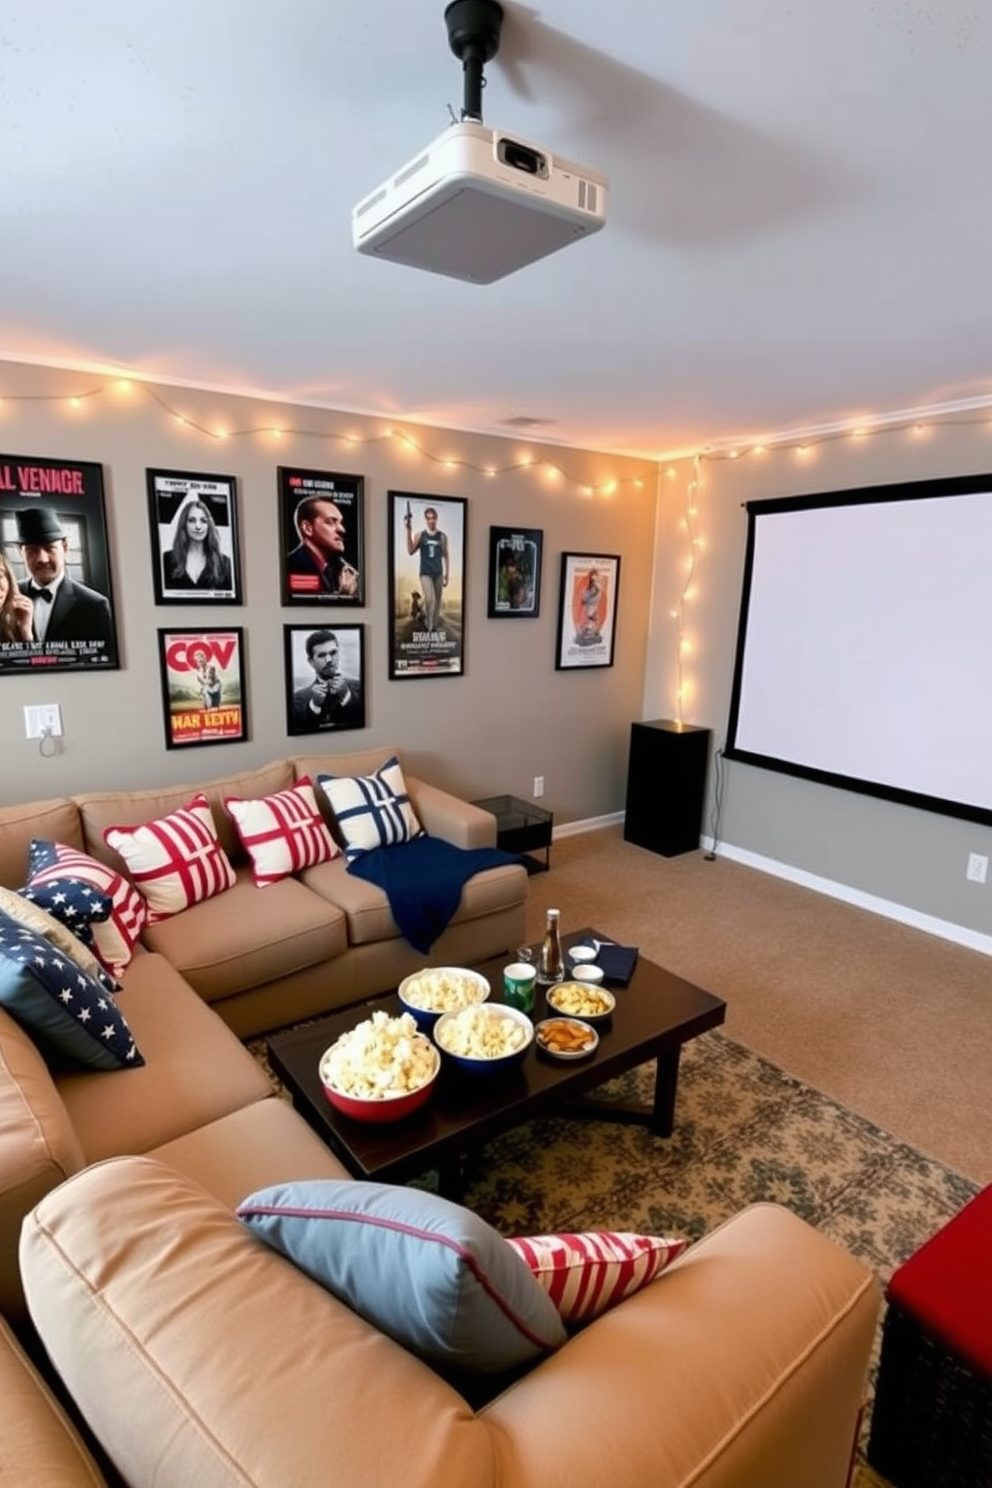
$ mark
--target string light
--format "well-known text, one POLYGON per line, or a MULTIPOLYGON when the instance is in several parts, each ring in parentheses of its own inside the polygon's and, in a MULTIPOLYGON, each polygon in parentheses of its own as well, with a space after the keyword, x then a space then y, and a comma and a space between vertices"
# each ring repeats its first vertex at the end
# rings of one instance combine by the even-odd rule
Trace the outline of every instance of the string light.
POLYGON ((546 456, 523 453, 503 465, 477 464, 468 459, 434 452, 425 441, 404 428, 388 426, 368 435, 356 434, 353 428, 343 431, 297 426, 262 425, 230 429, 209 427, 173 406, 153 383, 117 377, 112 382, 100 383, 71 395, 32 395, 6 394, 0 401, 5 405, 21 402, 63 403, 74 409, 80 409, 86 401, 114 392, 129 394, 138 392, 157 405, 169 420, 212 442, 234 441, 254 437, 273 439, 298 438, 341 444, 352 450, 390 442, 443 469, 473 472, 490 479, 528 471, 542 475, 552 482, 565 482, 584 496, 612 496, 625 487, 643 490, 657 468, 657 462, 651 459, 640 473, 622 476, 609 476, 592 484, 581 480, 564 465, 546 456))

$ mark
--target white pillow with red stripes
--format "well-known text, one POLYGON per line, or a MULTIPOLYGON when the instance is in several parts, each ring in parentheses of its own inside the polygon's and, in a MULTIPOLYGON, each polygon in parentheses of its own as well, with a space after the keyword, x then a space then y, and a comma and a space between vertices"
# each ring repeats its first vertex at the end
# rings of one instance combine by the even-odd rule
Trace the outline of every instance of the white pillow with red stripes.
POLYGON ((301 870, 340 856, 340 850, 320 814, 310 777, 304 775, 292 787, 264 798, 250 799, 224 797, 224 804, 233 819, 240 839, 251 860, 254 883, 262 888, 301 870))
POLYGON ((236 881, 235 873, 218 839, 208 799, 203 793, 195 795, 187 805, 160 819, 135 827, 108 827, 103 833, 106 843, 123 858, 133 883, 139 888, 148 905, 148 924, 156 923, 233 886, 236 881))
POLYGON ((690 1245, 687 1238, 648 1236, 627 1232, 596 1231, 512 1238, 507 1240, 551 1297, 565 1323, 586 1323, 625 1299, 652 1280, 690 1245))
POLYGON ((148 906, 143 896, 117 871, 80 850, 64 844, 43 839, 32 839, 29 851, 29 879, 23 892, 58 916, 60 903, 76 905, 75 923, 62 915, 63 921, 75 927, 85 916, 85 896, 89 891, 97 902, 109 897, 110 909, 107 919, 90 919, 91 946, 96 956, 112 976, 119 980, 132 957, 135 945, 148 917, 148 906))

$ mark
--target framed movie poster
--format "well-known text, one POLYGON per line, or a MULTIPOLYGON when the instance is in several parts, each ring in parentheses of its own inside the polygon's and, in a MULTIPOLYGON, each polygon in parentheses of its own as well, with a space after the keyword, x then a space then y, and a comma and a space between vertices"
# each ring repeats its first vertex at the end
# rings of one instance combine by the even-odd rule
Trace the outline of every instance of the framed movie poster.
POLYGON ((620 560, 619 556, 570 553, 562 553, 557 640, 556 670, 612 666, 614 661, 614 644, 620 560))
POLYGON ((418 493, 390 491, 388 497, 389 579, 389 675, 391 679, 461 675, 464 670, 464 590, 467 499, 434 497, 418 493))
POLYGON ((539 616, 543 532, 538 529, 518 529, 492 526, 489 530, 488 618, 533 618, 539 616))
POLYGON ((120 668, 106 529, 103 472, 101 464, 0 453, 0 673, 24 675, 33 671, 108 670, 120 668))
POLYGON ((365 721, 364 627, 356 624, 327 626, 298 624, 284 626, 285 675, 287 734, 296 735, 364 728, 365 721))
POLYGON ((238 604, 242 603, 236 483, 232 476, 150 469, 146 471, 155 599, 157 604, 238 604))
POLYGON ((277 468, 282 569, 282 605, 317 604, 363 606, 365 602, 364 519, 364 479, 360 476, 285 467, 277 468))
POLYGON ((158 629, 158 636, 166 745, 169 749, 242 741, 248 738, 245 692, 244 633, 240 627, 224 630, 182 629, 178 630, 158 629))

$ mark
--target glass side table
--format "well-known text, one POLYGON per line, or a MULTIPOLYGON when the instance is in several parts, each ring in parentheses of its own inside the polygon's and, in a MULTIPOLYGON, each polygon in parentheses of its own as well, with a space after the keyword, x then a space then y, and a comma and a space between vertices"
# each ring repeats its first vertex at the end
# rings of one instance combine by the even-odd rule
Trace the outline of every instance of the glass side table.
POLYGON ((550 867, 550 852, 552 840, 553 813, 532 803, 508 794, 477 800, 471 803, 495 815, 497 825, 496 845, 502 850, 520 855, 529 874, 547 871, 550 867), (545 853, 543 862, 530 854, 541 849, 545 853))

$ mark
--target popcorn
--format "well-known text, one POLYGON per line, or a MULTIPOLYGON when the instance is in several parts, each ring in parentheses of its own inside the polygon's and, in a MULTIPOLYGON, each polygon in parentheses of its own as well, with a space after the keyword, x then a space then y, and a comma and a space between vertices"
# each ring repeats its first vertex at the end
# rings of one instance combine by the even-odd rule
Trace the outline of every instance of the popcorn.
POLYGON ((320 1058, 320 1073, 322 1080, 341 1093, 359 1099, 375 1100, 410 1093, 418 1089, 435 1075, 437 1068, 437 1055, 430 1041, 419 1032, 411 1014, 406 1013, 394 1018, 380 1009, 369 1018, 341 1036, 320 1058))
POLYGON ((512 1018, 507 1017, 496 1008, 484 1004, 460 1011, 439 1027, 436 1036, 446 1050, 452 1053, 477 1059, 496 1059, 505 1057, 519 1051, 529 1042, 529 1034, 525 1027, 512 1018))
POLYGON ((442 1012, 471 1006, 483 1000, 486 986, 478 974, 461 971, 456 968, 426 969, 408 978, 402 990, 403 999, 412 1006, 431 1012, 442 1012))

